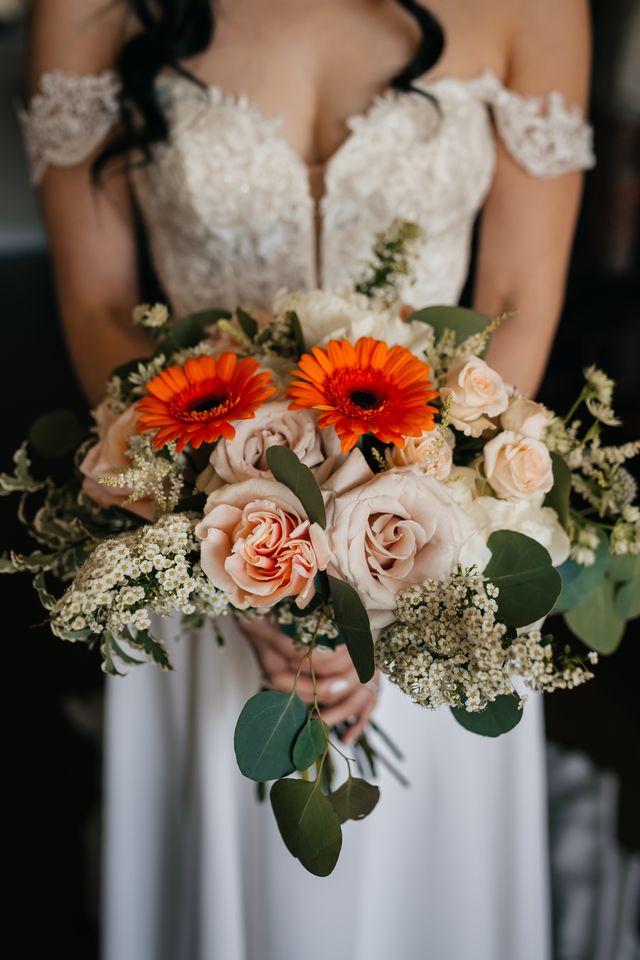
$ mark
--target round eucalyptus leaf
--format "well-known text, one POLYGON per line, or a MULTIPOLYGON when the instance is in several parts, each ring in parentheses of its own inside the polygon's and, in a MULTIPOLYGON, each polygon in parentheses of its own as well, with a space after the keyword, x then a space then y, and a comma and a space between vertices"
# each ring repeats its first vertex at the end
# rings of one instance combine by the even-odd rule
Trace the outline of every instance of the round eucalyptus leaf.
POLYGON ((434 305, 416 311, 407 318, 407 322, 418 321, 429 324, 434 330, 436 338, 438 340, 447 329, 455 333, 456 343, 460 344, 469 337, 482 331, 490 322, 488 317, 470 309, 461 307, 445 305, 434 305))
POLYGON ((486 706, 484 710, 476 712, 469 712, 462 708, 451 708, 451 712, 458 723, 470 732, 489 737, 496 737, 511 731, 520 721, 523 713, 518 696, 514 693, 500 696, 486 706))
POLYGON ((304 725, 295 742, 293 750, 293 759, 296 769, 300 771, 307 770, 314 762, 324 752, 328 737, 328 730, 326 724, 317 718, 313 718, 304 725))
POLYGON ((238 766, 244 776, 257 781, 275 780, 294 772, 293 745, 307 717, 307 708, 297 696, 275 691, 262 691, 251 698, 245 705, 240 715, 235 729, 234 746, 238 766))
POLYGON ((311 470, 301 462, 295 453, 289 448, 281 446, 270 446, 266 454, 267 463, 276 480, 286 485, 300 501, 305 510, 310 521, 318 523, 323 529, 326 525, 326 516, 324 502, 321 490, 311 470))
POLYGON ((358 594, 352 586, 336 577, 328 576, 331 598, 335 621, 343 637, 361 683, 367 683, 375 674, 375 660, 374 647, 369 618, 365 608, 358 594))
POLYGON ((336 865, 342 845, 342 833, 339 819, 327 797, 322 793, 317 782, 294 779, 280 779, 272 787, 270 797, 272 806, 281 835, 289 851, 311 873, 317 876, 328 876, 336 865))
POLYGON ((572 558, 565 561, 558 569, 562 582, 562 589, 554 607, 553 613, 563 613, 577 606, 599 586, 603 579, 607 570, 610 560, 608 536, 602 531, 597 531, 598 545, 595 551, 595 562, 590 566, 579 565, 572 558))
POLYGON ((355 778, 350 776, 337 790, 330 794, 329 799, 341 823, 351 820, 361 820, 371 813, 376 806, 380 797, 380 789, 361 778, 355 778))
POLYGON ((492 556, 484 572, 485 576, 499 588, 498 602, 498 618, 508 626, 521 627, 534 622, 547 615, 554 605, 560 592, 562 583, 559 573, 553 568, 549 552, 536 541, 529 537, 513 531, 501 530, 491 534, 488 543, 492 556))
POLYGON ((614 652, 619 645, 624 632, 625 622, 615 603, 615 589, 613 581, 605 576, 597 588, 590 593, 581 603, 565 614, 565 621, 573 633, 589 647, 604 655, 614 652))
POLYGON ((29 432, 29 441, 34 450, 42 456, 51 459, 63 458, 74 452, 83 439, 86 433, 75 414, 67 410, 55 410, 38 418, 32 425, 29 432))

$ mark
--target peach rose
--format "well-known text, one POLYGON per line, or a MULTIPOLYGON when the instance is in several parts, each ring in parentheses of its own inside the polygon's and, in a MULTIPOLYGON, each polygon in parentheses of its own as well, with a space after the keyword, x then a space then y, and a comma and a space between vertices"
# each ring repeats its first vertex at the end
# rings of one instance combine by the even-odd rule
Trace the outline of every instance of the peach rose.
POLYGON ((127 450, 130 437, 136 432, 137 413, 134 407, 130 407, 122 414, 114 418, 105 413, 104 405, 100 405, 95 414, 100 440, 87 453, 79 468, 84 477, 82 491, 101 507, 120 506, 149 520, 154 518, 154 505, 152 499, 148 498, 125 504, 130 492, 129 488, 107 486, 98 482, 102 478, 130 465, 127 450))
POLYGON ((551 413, 543 404, 532 401, 523 396, 515 395, 511 400, 507 409, 501 416, 501 424, 504 430, 516 433, 539 440, 547 426, 551 423, 553 417, 551 413))
POLYGON ((274 480, 253 479, 221 488, 208 497, 203 520, 196 527, 196 534, 201 540, 201 563, 203 570, 214 586, 226 593, 233 605, 240 609, 251 607, 271 607, 286 597, 296 597, 297 607, 304 608, 315 595, 314 578, 317 572, 326 568, 330 555, 326 535, 317 523, 310 523, 298 498, 284 485, 274 480))
POLYGON ((415 469, 389 470, 374 476, 359 450, 354 450, 325 486, 331 493, 330 504, 329 543, 333 556, 330 569, 355 588, 368 612, 372 627, 383 627, 393 621, 396 594, 411 585, 421 583, 427 578, 446 578, 457 561, 463 544, 474 534, 476 528, 449 495, 445 484, 415 469))
POLYGON ((417 438, 411 437, 406 438, 404 448, 394 446, 388 447, 385 451, 385 457, 387 464, 391 467, 417 466, 422 473, 433 476, 438 480, 442 480, 448 477, 451 471, 453 461, 452 457, 455 440, 452 431, 447 431, 444 439, 439 430, 432 430, 417 438))
POLYGON ((451 396, 450 418, 453 426, 468 436, 479 437, 485 430, 495 426, 489 418, 497 416, 507 409, 509 399, 508 390, 499 374, 480 358, 473 357, 449 371, 447 378, 440 392, 442 397, 451 396))
POLYGON ((546 446, 539 440, 506 430, 488 442, 484 448, 484 471, 487 480, 497 495, 502 499, 519 500, 542 501, 544 494, 550 491, 554 482, 551 456, 546 446))
POLYGON ((210 462, 217 476, 227 483, 233 483, 252 478, 272 478, 266 459, 267 450, 272 446, 284 446, 292 450, 304 465, 314 469, 326 464, 329 468, 340 453, 340 443, 334 429, 319 431, 315 415, 310 411, 289 411, 289 400, 265 403, 251 420, 241 421, 235 425, 236 434, 233 440, 220 439, 211 454, 210 462))

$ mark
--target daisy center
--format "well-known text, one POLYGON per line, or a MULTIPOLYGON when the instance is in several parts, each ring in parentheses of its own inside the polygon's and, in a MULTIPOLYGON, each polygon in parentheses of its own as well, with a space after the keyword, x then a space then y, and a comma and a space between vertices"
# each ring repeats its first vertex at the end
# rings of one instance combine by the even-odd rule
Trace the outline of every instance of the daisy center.
POLYGON ((356 389, 350 393, 349 400, 355 405, 365 410, 371 410, 377 407, 381 403, 381 399, 375 392, 368 390, 360 390, 356 389))

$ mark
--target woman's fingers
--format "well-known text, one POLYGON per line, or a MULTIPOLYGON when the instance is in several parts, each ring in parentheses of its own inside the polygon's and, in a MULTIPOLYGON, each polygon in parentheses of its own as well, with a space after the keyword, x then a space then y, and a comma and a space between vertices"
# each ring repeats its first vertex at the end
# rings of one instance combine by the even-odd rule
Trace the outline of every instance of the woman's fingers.
POLYGON ((358 689, 349 696, 330 707, 321 711, 322 719, 330 726, 338 724, 354 717, 354 722, 356 726, 363 714, 368 718, 376 703, 377 699, 376 695, 366 687, 360 685, 358 689))
POLYGON ((377 696, 371 695, 368 702, 364 707, 358 717, 357 722, 351 725, 341 738, 343 743, 348 746, 357 741, 363 733, 377 705, 377 696))

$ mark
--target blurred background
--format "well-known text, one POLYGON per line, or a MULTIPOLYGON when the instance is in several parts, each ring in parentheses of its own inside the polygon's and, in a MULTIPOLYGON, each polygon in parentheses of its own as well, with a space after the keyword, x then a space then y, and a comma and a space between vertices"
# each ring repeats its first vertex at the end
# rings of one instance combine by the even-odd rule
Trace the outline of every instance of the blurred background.
MULTIPOLYGON (((2 932, 3 956, 28 960, 53 951, 69 960, 91 960, 98 955, 101 734, 102 677, 97 653, 52 639, 27 577, 2 577, 5 696, 4 741, 11 757, 3 791, 5 827, 9 852, 2 932)), ((546 700, 555 960, 640 960, 640 647, 636 620, 616 655, 601 660, 596 679, 576 692, 555 694, 546 700)), ((594 60, 591 116, 595 129, 596 169, 588 174, 563 318, 540 399, 558 409, 567 409, 579 388, 581 367, 595 361, 617 380, 617 410, 624 420, 624 439, 640 438, 640 0, 593 0, 594 60)), ((20 0, 0 0, 0 287, 4 313, 0 410, 4 410, 0 470, 11 469, 11 457, 33 420, 47 408, 65 407, 87 416, 58 330, 51 270, 23 152, 16 110, 24 100, 24 34, 20 0)), ((24 543, 13 500, 0 500, 1 550, 24 543)))

